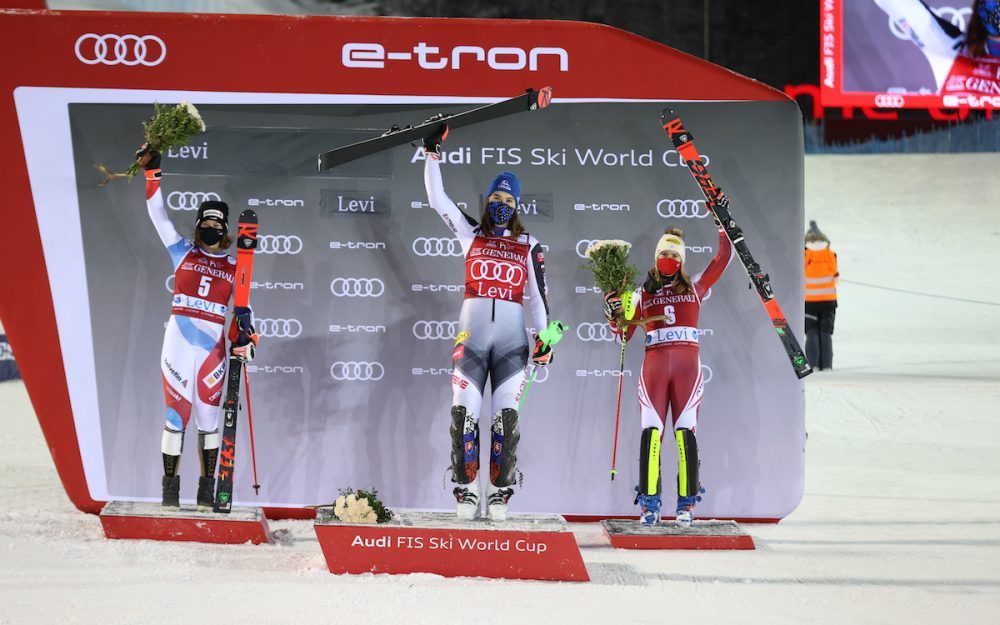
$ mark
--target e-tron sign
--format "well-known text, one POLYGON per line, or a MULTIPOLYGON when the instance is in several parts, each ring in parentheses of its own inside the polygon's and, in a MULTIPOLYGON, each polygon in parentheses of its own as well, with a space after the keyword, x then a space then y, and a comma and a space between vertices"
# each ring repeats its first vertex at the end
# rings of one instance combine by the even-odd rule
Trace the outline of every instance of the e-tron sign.
MULTIPOLYGON (((342 65, 351 68, 368 68, 381 69, 385 67, 387 61, 406 61, 411 62, 415 59, 418 66, 426 70, 461 70, 463 61, 467 64, 484 62, 492 69, 502 71, 518 71, 526 68, 530 71, 539 71, 539 57, 549 56, 558 58, 560 72, 568 72, 568 51, 560 47, 537 47, 526 50, 518 47, 497 47, 485 49, 479 46, 461 45, 442 52, 440 47, 429 45, 425 42, 420 42, 410 50, 397 52, 387 51, 383 45, 376 43, 346 43, 342 48, 342 65)), ((546 70, 553 69, 547 65, 546 70)))

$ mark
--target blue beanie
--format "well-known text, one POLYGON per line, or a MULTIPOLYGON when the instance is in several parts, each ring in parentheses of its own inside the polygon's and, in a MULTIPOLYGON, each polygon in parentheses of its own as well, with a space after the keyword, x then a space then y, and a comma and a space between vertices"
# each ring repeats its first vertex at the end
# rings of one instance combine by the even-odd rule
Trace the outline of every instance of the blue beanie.
POLYGON ((520 203, 521 185, 517 177, 512 172, 506 171, 496 177, 491 184, 485 196, 488 197, 497 191, 507 192, 513 196, 518 204, 520 203))

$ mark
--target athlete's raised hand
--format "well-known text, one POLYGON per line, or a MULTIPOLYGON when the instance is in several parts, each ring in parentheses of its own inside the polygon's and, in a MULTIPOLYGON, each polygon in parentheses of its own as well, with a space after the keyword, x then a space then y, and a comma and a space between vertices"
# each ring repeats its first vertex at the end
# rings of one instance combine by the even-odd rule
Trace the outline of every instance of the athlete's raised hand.
POLYGON ((441 156, 441 144, 446 140, 449 130, 447 124, 441 123, 434 133, 424 139, 424 145, 425 153, 432 153, 438 156, 441 156))
POLYGON ((147 171, 160 169, 161 161, 161 154, 150 146, 149 142, 144 142, 135 153, 135 159, 137 163, 147 171))

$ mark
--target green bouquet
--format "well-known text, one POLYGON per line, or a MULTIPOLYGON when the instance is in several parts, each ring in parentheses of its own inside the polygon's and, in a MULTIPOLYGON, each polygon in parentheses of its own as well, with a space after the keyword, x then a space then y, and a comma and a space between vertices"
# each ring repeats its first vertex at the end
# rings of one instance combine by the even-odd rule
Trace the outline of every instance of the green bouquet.
POLYGON ((586 250, 585 254, 588 261, 584 267, 594 274, 595 284, 600 291, 605 294, 612 293, 620 295, 633 290, 636 286, 635 278, 639 270, 633 265, 629 263, 628 255, 631 244, 622 240, 598 240, 591 244, 586 250))
MULTIPOLYGON (((196 107, 189 102, 183 101, 174 106, 155 103, 153 116, 143 122, 145 141, 155 150, 162 153, 170 149, 187 145, 192 138, 204 132, 206 127, 196 107)), ((94 165, 96 169, 106 176, 100 186, 103 186, 115 178, 126 177, 130 180, 140 171, 139 162, 135 162, 123 173, 110 172, 103 164, 94 165)))

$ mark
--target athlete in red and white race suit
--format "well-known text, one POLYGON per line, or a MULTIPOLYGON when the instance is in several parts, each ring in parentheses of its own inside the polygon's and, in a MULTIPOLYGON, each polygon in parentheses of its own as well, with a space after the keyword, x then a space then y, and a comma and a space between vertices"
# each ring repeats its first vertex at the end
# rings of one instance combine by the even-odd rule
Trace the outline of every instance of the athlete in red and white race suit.
MULTIPOLYGON (((228 205, 218 201, 206 201, 199 206, 194 239, 188 239, 179 234, 167 215, 160 185, 160 155, 144 144, 135 155, 145 169, 147 210, 159 237, 169 253, 174 270, 174 285, 171 313, 166 325, 160 363, 166 406, 166 420, 161 447, 164 467, 163 490, 163 507, 179 507, 179 478, 177 474, 183 443, 183 434, 193 413, 198 428, 201 453, 201 475, 197 497, 198 506, 211 508, 214 496, 214 475, 220 439, 218 428, 221 398, 224 393, 227 361, 223 331, 235 275, 235 260, 224 251, 231 243, 227 234, 228 205)), ((237 323, 249 328, 250 343, 232 348, 232 356, 248 361, 253 359, 256 336, 252 329, 250 310, 238 311, 229 338, 235 339, 237 323)))
POLYGON ((901 32, 907 35, 926 57, 934 75, 945 108, 1000 108, 1000 0, 975 0, 967 27, 964 33, 959 28, 933 12, 930 7, 920 0, 874 0, 901 32))
MULTIPOLYGON (((705 270, 689 278, 684 265, 685 251, 682 231, 671 228, 660 238, 655 251, 655 264, 643 286, 633 292, 637 320, 648 320, 643 326, 645 333, 645 355, 640 376, 639 398, 643 428, 640 449, 640 479, 637 502, 642 504, 642 522, 658 523, 660 502, 659 450, 669 413, 678 448, 678 521, 689 522, 695 502, 699 499, 698 458, 695 434, 699 407, 703 394, 702 368, 699 356, 699 316, 702 302, 709 297, 712 285, 719 279, 733 257, 733 248, 720 226, 718 252, 705 270)), ((614 293, 606 297, 605 313, 616 333, 621 333, 621 300, 614 293)), ((626 341, 635 332, 636 325, 629 325, 625 333, 626 341)))
MULTIPOLYGON (((480 222, 464 214, 445 193, 440 172, 440 144, 447 135, 447 128, 443 127, 425 142, 425 183, 430 205, 436 210, 460 242, 465 260, 465 294, 453 353, 452 460, 458 516, 467 520, 480 515, 478 427, 487 377, 492 387, 490 477, 487 493, 489 518, 503 521, 516 478, 516 452, 519 439, 517 404, 524 382, 529 349, 524 307, 526 301, 537 334, 548 324, 543 252, 539 242, 521 227, 516 208, 520 195, 520 183, 511 172, 497 176, 487 193, 486 206, 480 222)), ((547 365, 552 359, 551 348, 542 345, 536 336, 532 360, 537 365, 547 365)))

